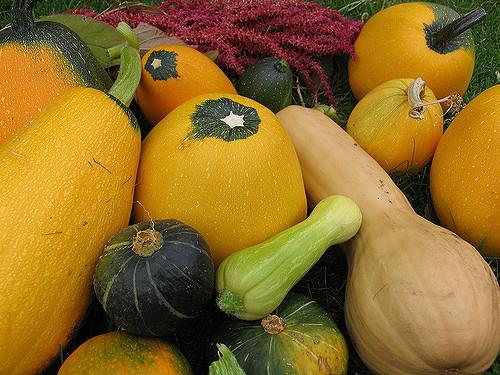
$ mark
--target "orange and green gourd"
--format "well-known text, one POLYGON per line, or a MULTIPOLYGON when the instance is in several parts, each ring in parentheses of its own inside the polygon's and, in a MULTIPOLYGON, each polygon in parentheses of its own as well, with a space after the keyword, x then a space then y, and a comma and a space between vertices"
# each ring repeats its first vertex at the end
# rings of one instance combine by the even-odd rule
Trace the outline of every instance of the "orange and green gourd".
POLYGON ((173 217, 198 230, 209 244, 215 263, 218 264, 231 253, 261 242, 304 219, 307 209, 305 192, 298 158, 288 136, 277 118, 270 110, 253 100, 239 95, 211 93, 198 96, 183 103, 157 124, 143 141, 135 198, 134 217, 137 222, 173 217))
POLYGON ((99 375, 103 374, 110 375, 157 375, 161 374, 172 375, 192 375, 192 370, 187 360, 175 346, 159 338, 147 338, 128 334, 124 332, 115 331, 93 337, 81 345, 68 357, 59 370, 58 375, 99 375))
POLYGON ((469 84, 475 64, 475 45, 470 27, 484 18, 486 14, 481 7, 461 17, 455 10, 443 5, 420 2, 410 2, 391 6, 377 13, 368 20, 362 29, 354 45, 355 51, 355 58, 350 59, 348 66, 350 87, 355 97, 359 100, 375 87, 384 82, 393 79, 421 77, 433 91, 436 97, 441 98, 455 94, 463 95, 469 84))
POLYGON ((184 102, 198 95, 215 92, 222 93, 236 94, 236 90, 230 80, 224 73, 209 57, 192 47, 179 45, 166 45, 152 48, 142 57, 142 78, 136 93, 136 100, 142 112, 150 123, 154 126, 175 108, 184 102))
POLYGON ((0 31, 0 75, 2 82, 0 89, 0 144, 10 137, 14 132, 30 123, 32 119, 58 96, 70 88, 80 86, 91 87, 105 91, 109 89, 112 83, 111 79, 83 41, 73 32, 63 25, 54 22, 44 21, 35 22, 32 13, 36 0, 15 0, 12 6, 12 25, 0 31))

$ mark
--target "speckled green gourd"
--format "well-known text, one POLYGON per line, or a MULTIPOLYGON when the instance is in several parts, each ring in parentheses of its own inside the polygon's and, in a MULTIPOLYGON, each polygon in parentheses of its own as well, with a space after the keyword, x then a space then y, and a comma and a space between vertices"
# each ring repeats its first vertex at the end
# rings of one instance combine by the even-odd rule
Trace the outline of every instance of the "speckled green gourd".
POLYGON ((242 76, 240 77, 235 86, 238 94, 253 99, 267 107, 275 113, 290 104, 292 99, 292 90, 293 84, 292 73, 287 62, 283 59, 278 59, 274 57, 267 57, 249 66, 242 76))

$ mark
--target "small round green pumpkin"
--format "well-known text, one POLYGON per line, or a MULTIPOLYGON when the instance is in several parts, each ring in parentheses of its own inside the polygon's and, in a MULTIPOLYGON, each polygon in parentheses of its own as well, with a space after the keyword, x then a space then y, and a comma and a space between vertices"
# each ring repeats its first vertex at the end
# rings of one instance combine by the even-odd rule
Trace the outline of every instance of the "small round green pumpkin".
MULTIPOLYGON (((314 300, 299 294, 289 293, 275 312, 259 321, 226 320, 217 329, 214 335, 214 348, 216 343, 224 344, 232 351, 238 362, 247 375, 275 374, 298 375, 310 374, 319 375, 336 375, 345 374, 347 370, 348 352, 347 346, 343 336, 326 311, 314 300)), ((213 349, 213 359, 217 352, 213 349)))
POLYGON ((194 229, 176 220, 158 220, 132 225, 121 230, 109 241, 96 267, 94 282, 95 293, 107 314, 117 326, 131 333, 146 336, 162 336, 181 333, 195 321, 208 304, 213 294, 215 273, 213 262, 208 245, 200 234, 194 229))

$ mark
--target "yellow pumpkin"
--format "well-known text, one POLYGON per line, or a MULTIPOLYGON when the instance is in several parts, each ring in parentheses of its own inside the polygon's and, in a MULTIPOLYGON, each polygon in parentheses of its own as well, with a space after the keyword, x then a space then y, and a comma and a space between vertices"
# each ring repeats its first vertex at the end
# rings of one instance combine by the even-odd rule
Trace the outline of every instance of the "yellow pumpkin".
POLYGON ((164 340, 157 338, 148 338, 131 335, 124 332, 115 331, 96 336, 88 340, 78 347, 65 361, 59 370, 58 375, 140 375, 192 375, 190 366, 186 359, 178 349, 164 340))
POLYGON ((418 170, 425 166, 430 160, 441 136, 443 131, 443 116, 442 109, 430 88, 420 79, 396 79, 384 83, 378 86, 358 102, 348 119, 347 131, 366 152, 371 156, 388 172, 418 170))
POLYGON ((496 85, 483 92, 470 102, 456 117, 447 129, 437 147, 431 168, 430 180, 431 194, 435 210, 442 225, 456 233, 479 249, 483 255, 500 257, 500 85, 496 85))
POLYGON ((216 263, 220 263, 224 258, 233 252, 261 242, 281 231, 303 220, 306 215, 306 200, 300 166, 292 144, 282 126, 274 114, 264 106, 250 99, 237 95, 213 93, 199 96, 188 101, 178 107, 153 128, 144 141, 138 175, 138 183, 135 195, 134 217, 136 221, 165 218, 175 218, 197 229, 208 242, 216 263))
POLYGON ((467 88, 471 79, 475 61, 475 47, 473 37, 469 27, 485 16, 484 10, 480 9, 461 17, 452 9, 443 5, 420 2, 413 2, 394 5, 377 13, 366 22, 354 44, 355 58, 350 60, 348 66, 350 87, 355 97, 359 99, 380 84, 388 80, 409 77, 413 78, 420 77, 430 86, 437 97, 442 98, 456 93, 463 95, 467 88))
POLYGON ((132 97, 140 76, 140 59, 138 51, 126 46, 122 51, 121 73, 108 94, 93 88, 71 88, 61 95, 36 117, 29 127, 24 127, 0 146, 0 269, 0 374, 21 375, 40 373, 59 353, 79 327, 92 298, 92 282, 95 266, 107 240, 129 221, 140 153, 141 139, 137 121, 132 113, 125 105, 132 97))

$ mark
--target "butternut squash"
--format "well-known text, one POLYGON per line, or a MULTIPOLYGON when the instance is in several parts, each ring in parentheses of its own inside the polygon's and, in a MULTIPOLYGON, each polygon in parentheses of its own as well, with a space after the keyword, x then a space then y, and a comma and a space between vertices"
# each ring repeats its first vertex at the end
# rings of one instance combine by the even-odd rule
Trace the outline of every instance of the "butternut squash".
POLYGON ((312 206, 328 195, 339 194, 351 197, 362 210, 363 222, 357 235, 344 246, 349 268, 346 293, 345 318, 351 338, 360 357, 373 372, 380 374, 480 374, 490 366, 500 349, 500 293, 498 283, 490 267, 473 247, 453 233, 426 220, 415 213, 405 197, 382 168, 341 128, 326 116, 318 111, 290 105, 277 114, 293 141, 300 161, 308 198, 312 206))
POLYGON ((141 144, 139 128, 133 114, 120 101, 127 102, 132 98, 140 76, 140 57, 138 51, 125 47, 120 77, 108 94, 93 88, 73 88, 61 95, 38 116, 35 121, 0 145, 0 214, 0 311, 0 374, 37 374, 56 356, 78 328, 92 296, 92 281, 95 265, 107 240, 120 228, 127 225, 130 215, 141 144))

